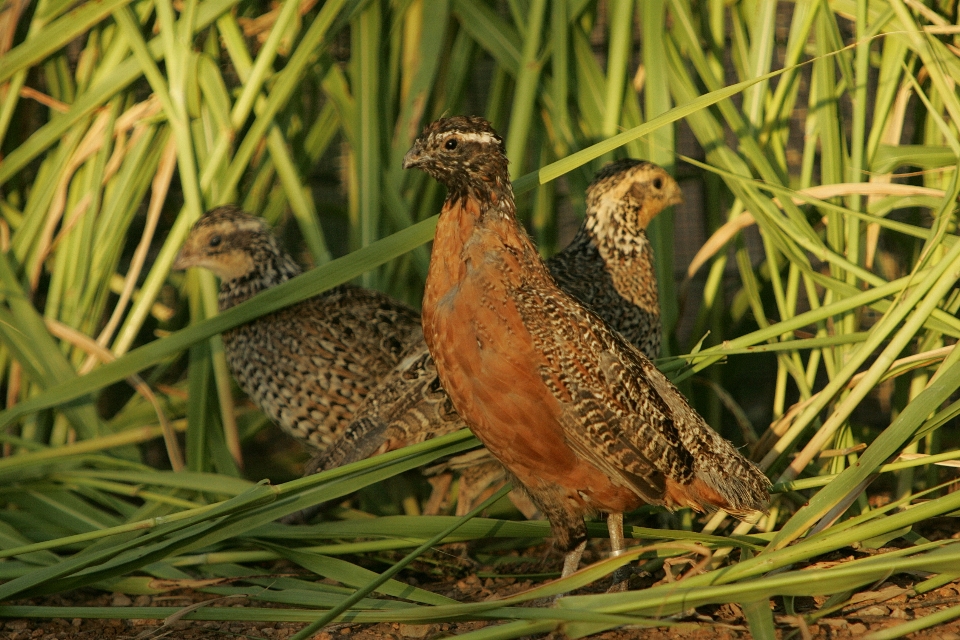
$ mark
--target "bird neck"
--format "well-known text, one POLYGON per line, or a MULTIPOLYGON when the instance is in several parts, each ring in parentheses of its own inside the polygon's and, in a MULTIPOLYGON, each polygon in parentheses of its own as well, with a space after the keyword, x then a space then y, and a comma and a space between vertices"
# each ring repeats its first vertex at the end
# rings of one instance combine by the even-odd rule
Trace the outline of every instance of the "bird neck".
POLYGON ((252 269, 242 276, 222 282, 218 298, 219 307, 221 311, 232 307, 251 298, 257 294, 299 275, 302 271, 292 258, 275 246, 266 246, 251 252, 252 269))
POLYGON ((489 188, 490 181, 480 185, 471 183, 455 189, 448 185, 449 192, 436 229, 423 302, 423 327, 431 326, 438 307, 450 302, 460 289, 462 283, 476 276, 483 277, 484 271, 494 264, 507 286, 517 286, 520 281, 547 272, 532 242, 516 220, 514 200, 509 180, 502 179, 493 183, 497 188, 489 188))
POLYGON ((603 251, 608 252, 612 255, 636 256, 649 250, 649 243, 645 229, 629 223, 628 220, 639 218, 639 209, 635 210, 605 206, 599 206, 592 209, 588 207, 587 215, 577 235, 585 235, 603 251))
POLYGON ((504 176, 493 183, 487 192, 479 195, 480 213, 477 222, 477 227, 487 233, 499 238, 500 245, 508 251, 517 259, 526 264, 525 269, 530 271, 546 273, 547 269, 542 260, 536 247, 526 231, 517 218, 514 196, 510 180, 504 176))
POLYGON ((563 253, 578 254, 584 257, 583 264, 601 266, 610 276, 610 280, 619 296, 642 308, 659 315, 659 300, 653 250, 645 231, 641 229, 632 233, 615 233, 597 234, 587 219, 581 226, 572 242, 563 253))
POLYGON ((479 216, 477 222, 482 223, 490 219, 516 219, 516 209, 512 185, 507 175, 504 167, 503 171, 481 172, 467 180, 452 179, 448 185, 448 197, 444 208, 449 208, 461 201, 471 200, 479 205, 475 210, 479 216))

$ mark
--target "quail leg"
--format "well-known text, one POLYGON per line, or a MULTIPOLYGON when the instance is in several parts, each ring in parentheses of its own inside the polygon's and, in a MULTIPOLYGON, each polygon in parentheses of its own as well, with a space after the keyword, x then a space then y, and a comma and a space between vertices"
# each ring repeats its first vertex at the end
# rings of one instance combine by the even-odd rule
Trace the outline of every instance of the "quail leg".
POLYGON ((575 547, 565 555, 562 569, 561 578, 566 578, 577 570, 583 553, 586 546, 586 539, 584 539, 575 547))
MULTIPOLYGON (((607 524, 611 547, 611 557, 615 557, 624 553, 623 517, 623 513, 612 513, 608 515, 607 524)), ((617 569, 613 575, 613 584, 607 592, 622 592, 627 590, 627 584, 630 572, 629 566, 624 566, 617 569)))

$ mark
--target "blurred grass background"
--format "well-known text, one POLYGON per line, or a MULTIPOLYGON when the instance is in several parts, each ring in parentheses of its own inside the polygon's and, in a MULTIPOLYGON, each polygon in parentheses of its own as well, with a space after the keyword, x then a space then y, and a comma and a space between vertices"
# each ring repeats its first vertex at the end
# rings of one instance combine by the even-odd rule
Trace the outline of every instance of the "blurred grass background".
MULTIPOLYGON (((923 527, 960 507, 953 489, 957 413, 960 247, 956 240, 960 43, 955 4, 889 0, 780 3, 765 1, 332 0, 272 3, 231 0, 6 1, 0 7, 0 385, 3 394, 0 533, 0 597, 8 599, 90 585, 133 593, 155 592, 160 576, 180 585, 198 577, 244 575, 255 586, 261 562, 282 557, 344 587, 297 579, 270 587, 270 597, 288 605, 355 609, 359 620, 376 619, 383 599, 348 600, 374 576, 360 565, 331 558, 418 546, 448 528, 451 520, 417 515, 423 486, 413 476, 366 495, 330 522, 295 529, 272 521, 315 500, 337 498, 473 444, 466 433, 309 479, 265 486, 295 477, 305 452, 253 410, 231 382, 217 334, 228 327, 350 279, 418 305, 443 189, 422 174, 401 171, 399 160, 423 125, 444 114, 481 113, 505 136, 521 217, 546 256, 565 244, 582 216, 584 187, 603 162, 626 155, 652 160, 676 172, 688 203, 652 224, 667 342, 660 362, 717 430, 744 446, 778 484, 771 512, 754 527, 647 508, 633 517, 634 537, 701 542, 727 570, 686 579, 688 590, 585 596, 563 599, 557 619, 525 621, 521 608, 461 605, 387 581, 378 593, 398 597, 390 621, 477 615, 515 621, 475 637, 517 637, 577 619, 580 634, 681 611, 696 602, 762 602, 774 596, 831 595, 831 607, 887 573, 920 567, 931 574, 915 588, 919 593, 960 577, 958 548, 923 527), (232 201, 278 225, 302 262, 319 268, 228 313, 216 314, 216 282, 209 273, 170 274, 169 267, 190 226, 205 209, 232 201), (804 561, 851 544, 888 551, 846 573, 797 576, 804 561), (280 458, 264 459, 265 442, 280 442, 280 458), (711 536, 734 531, 735 543, 711 536)), ((486 519, 459 528, 461 541, 514 532, 519 553, 549 534, 545 525, 486 519)), ((774 630, 769 609, 746 608, 757 638, 774 630)), ((637 550, 649 568, 688 548, 637 550)), ((517 518, 503 502, 487 516, 517 518)), ((617 566, 610 560, 588 574, 598 578, 617 566)), ((803 614, 813 623, 830 607, 803 614)))

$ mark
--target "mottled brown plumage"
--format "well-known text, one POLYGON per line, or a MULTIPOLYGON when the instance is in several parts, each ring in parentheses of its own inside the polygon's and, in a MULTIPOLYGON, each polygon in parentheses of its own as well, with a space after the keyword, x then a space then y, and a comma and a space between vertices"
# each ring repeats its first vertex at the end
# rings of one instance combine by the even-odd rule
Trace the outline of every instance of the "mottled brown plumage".
MULTIPOLYGON (((417 312, 381 293, 343 284, 314 297, 222 333, 227 360, 237 382, 267 416, 293 436, 322 450, 353 420, 354 413, 371 388, 397 364, 403 352, 422 339, 417 312)), ((219 307, 223 311, 299 274, 301 269, 280 247, 263 220, 245 213, 235 206, 222 206, 208 212, 194 225, 172 268, 206 267, 220 278, 219 307)))
POLYGON ((559 544, 567 553, 563 574, 574 572, 586 542, 585 515, 598 511, 607 512, 614 546, 622 545, 622 513, 645 503, 700 509, 711 505, 741 516, 765 508, 769 480, 708 426, 649 359, 557 285, 517 220, 502 140, 482 117, 453 117, 428 125, 405 157, 403 166, 421 168, 447 187, 448 194, 437 228, 425 291, 422 316, 425 340, 453 406, 487 448, 518 480, 551 523, 559 544))
POLYGON ((608 164, 599 171, 587 189, 585 218, 577 234, 567 248, 547 261, 548 270, 561 288, 592 310, 626 339, 652 359, 659 356, 661 335, 660 307, 653 252, 645 231, 650 221, 667 207, 683 201, 677 182, 662 168, 653 163, 631 159, 625 159, 608 164))
MULTIPOLYGON (((560 287, 593 310, 650 358, 659 356, 661 329, 658 293, 652 249, 644 231, 651 220, 666 208, 682 201, 678 184, 662 167, 649 162, 627 159, 607 164, 587 187, 585 220, 570 244, 546 263, 560 287)), ((424 341, 415 344, 394 371, 387 375, 358 409, 357 418, 328 450, 320 453, 308 466, 308 473, 325 470, 465 428, 441 386, 424 341)), ((461 483, 458 513, 469 511, 473 496, 481 494, 490 483, 507 479, 493 459, 471 456, 470 465, 486 465, 492 468, 472 473, 483 483, 461 483)))

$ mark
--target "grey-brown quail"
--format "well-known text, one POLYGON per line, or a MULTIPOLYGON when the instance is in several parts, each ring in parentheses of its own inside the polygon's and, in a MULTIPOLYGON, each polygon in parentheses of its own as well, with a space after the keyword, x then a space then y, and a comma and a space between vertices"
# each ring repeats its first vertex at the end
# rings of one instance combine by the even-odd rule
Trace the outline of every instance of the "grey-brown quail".
MULTIPOLYGON (((237 383, 267 416, 293 436, 322 450, 351 422, 363 399, 382 377, 391 371, 411 344, 423 341, 417 312, 381 293, 350 285, 340 285, 314 297, 222 333, 228 363, 237 383)), ((280 246, 263 219, 245 213, 234 205, 215 207, 198 220, 174 262, 173 269, 200 267, 212 271, 220 280, 219 309, 225 310, 300 274, 302 270, 280 246)))

